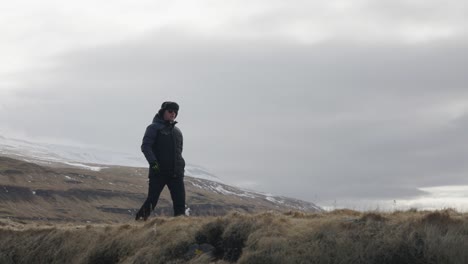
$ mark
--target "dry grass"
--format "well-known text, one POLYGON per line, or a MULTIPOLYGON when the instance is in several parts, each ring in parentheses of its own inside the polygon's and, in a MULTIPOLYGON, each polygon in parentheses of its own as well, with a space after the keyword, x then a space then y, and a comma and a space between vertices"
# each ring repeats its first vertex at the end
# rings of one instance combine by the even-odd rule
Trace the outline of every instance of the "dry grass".
POLYGON ((0 263, 380 263, 468 263, 468 215, 449 210, 430 212, 411 211, 390 213, 369 212, 363 213, 347 210, 325 213, 306 214, 298 212, 278 213, 269 212, 252 215, 233 213, 223 217, 184 217, 172 218, 158 217, 142 223, 76 225, 72 224, 47 225, 31 223, 22 223, 0 220, 0 263))

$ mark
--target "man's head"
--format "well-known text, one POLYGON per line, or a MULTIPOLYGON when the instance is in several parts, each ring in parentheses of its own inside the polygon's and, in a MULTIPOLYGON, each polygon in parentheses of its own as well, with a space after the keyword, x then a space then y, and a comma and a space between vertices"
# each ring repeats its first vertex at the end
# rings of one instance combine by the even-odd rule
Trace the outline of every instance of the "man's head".
POLYGON ((178 114, 179 109, 179 105, 177 103, 169 101, 165 101, 161 106, 161 110, 160 108, 159 113, 161 117, 162 118, 167 121, 174 121, 178 114))

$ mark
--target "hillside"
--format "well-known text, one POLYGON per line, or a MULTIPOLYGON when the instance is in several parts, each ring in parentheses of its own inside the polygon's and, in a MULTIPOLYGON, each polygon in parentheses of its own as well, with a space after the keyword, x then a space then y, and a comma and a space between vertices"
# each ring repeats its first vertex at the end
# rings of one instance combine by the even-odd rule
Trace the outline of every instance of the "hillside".
MULTIPOLYGON (((0 134, 0 156, 3 156, 35 163, 40 165, 60 167, 75 167, 98 171, 110 165, 114 165, 134 167, 146 167, 147 163, 141 154, 137 156, 131 154, 107 150, 97 149, 89 147, 82 147, 45 143, 41 143, 19 139, 5 137, 0 134), (96 164, 94 165, 85 165, 87 164, 96 164)), ((188 163, 185 166, 186 175, 220 182, 219 178, 200 166, 188 163)))
MULTIPOLYGON (((133 219, 135 212, 141 205, 146 197, 147 187, 147 169, 141 168, 108 165, 88 164, 82 168, 61 163, 51 163, 46 166, 30 162, 0 156, 0 218, 23 220, 69 222, 123 222, 133 219)), ((320 211, 321 209, 313 204, 295 199, 274 196, 243 190, 214 181, 186 176, 187 203, 190 209, 190 214, 194 216, 223 215, 231 211, 250 213, 272 210, 280 211, 297 210, 308 212, 320 211)), ((158 215, 172 215, 172 207, 169 193, 166 187, 163 193, 154 214, 158 215)))
POLYGON ((91 224, 83 225, 71 224, 43 225, 7 220, 0 220, 0 263, 182 263, 330 263, 363 263, 388 264, 415 263, 436 264, 443 263, 464 264, 468 263, 468 215, 449 210, 437 212, 420 212, 414 211, 387 213, 363 213, 346 210, 323 213, 302 213, 298 212, 249 214, 232 213, 222 217, 157 217, 145 223, 132 221, 128 223, 116 224, 91 224))

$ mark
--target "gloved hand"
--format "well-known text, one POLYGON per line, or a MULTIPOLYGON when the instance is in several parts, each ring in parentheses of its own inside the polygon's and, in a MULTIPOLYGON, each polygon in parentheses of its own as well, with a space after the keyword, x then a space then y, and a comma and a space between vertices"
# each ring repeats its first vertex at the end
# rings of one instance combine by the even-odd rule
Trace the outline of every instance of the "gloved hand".
POLYGON ((159 168, 159 164, 157 162, 153 162, 150 164, 150 168, 156 173, 158 173, 160 169, 159 168))

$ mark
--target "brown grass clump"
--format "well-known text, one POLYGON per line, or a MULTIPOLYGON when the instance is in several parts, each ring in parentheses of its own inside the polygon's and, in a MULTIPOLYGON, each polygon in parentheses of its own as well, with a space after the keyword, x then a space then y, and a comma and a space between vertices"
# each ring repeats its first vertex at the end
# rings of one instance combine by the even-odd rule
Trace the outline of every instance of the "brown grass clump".
POLYGON ((328 212, 328 214, 333 215, 337 215, 341 216, 345 215, 352 216, 359 216, 363 214, 360 212, 348 209, 337 209, 330 212, 328 212))
POLYGON ((422 223, 432 225, 447 226, 451 224, 459 223, 460 221, 451 217, 450 213, 452 212, 453 214, 453 211, 445 210, 443 211, 437 211, 429 213, 422 218, 421 221, 422 223))
POLYGON ((284 214, 284 215, 291 216, 297 218, 303 218, 307 216, 307 214, 303 212, 295 211, 289 211, 285 213, 284 214))
POLYGON ((380 214, 376 213, 365 213, 360 219, 361 221, 366 222, 371 221, 378 222, 382 222, 387 220, 387 218, 386 218, 380 214))
POLYGON ((159 217, 151 219, 145 223, 130 222, 123 224, 90 224, 86 225, 66 224, 51 226, 32 224, 19 224, 2 220, 0 228, 0 263, 180 263, 359 263, 397 264, 404 263, 468 263, 468 216, 454 211, 379 213, 375 212, 362 213, 344 210, 318 214, 279 213, 269 212, 253 215, 233 213, 223 217, 159 217))

